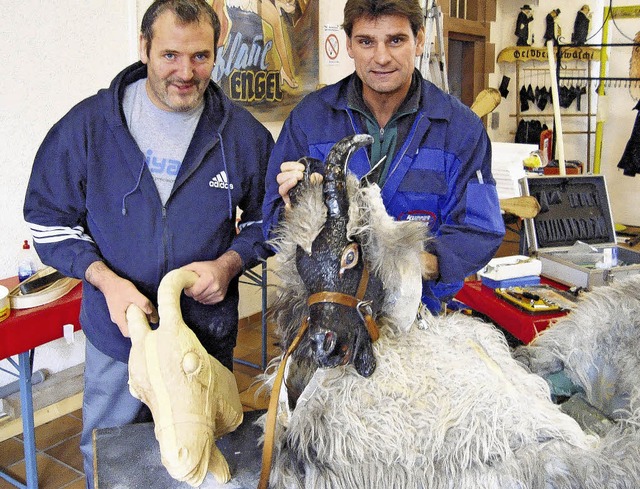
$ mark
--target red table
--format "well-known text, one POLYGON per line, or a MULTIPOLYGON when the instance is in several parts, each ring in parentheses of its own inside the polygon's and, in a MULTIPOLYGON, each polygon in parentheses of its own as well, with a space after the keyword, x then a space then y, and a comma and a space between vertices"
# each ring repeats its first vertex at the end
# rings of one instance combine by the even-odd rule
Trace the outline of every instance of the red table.
MULTIPOLYGON (((532 314, 522 310, 495 295, 494 290, 484 285, 479 281, 466 281, 455 298, 474 310, 487 316, 499 326, 527 345, 533 340, 537 333, 547 328, 552 320, 564 316, 567 312, 539 313, 532 314)), ((550 285, 560 289, 567 290, 563 286, 545 278, 541 278, 541 283, 550 285)))
MULTIPOLYGON (((0 477, 17 487, 28 489, 38 489, 36 460, 34 426, 31 377, 33 354, 36 347, 63 337, 63 325, 74 324, 74 331, 80 330, 79 315, 82 292, 80 283, 64 296, 48 304, 28 309, 11 310, 9 317, 0 322, 0 360, 6 359, 17 369, 20 387, 21 411, 23 430, 27 486, 0 471, 0 477), (18 355, 18 363, 10 357, 18 355)), ((17 276, 0 280, 0 284, 12 290, 18 283, 17 276)), ((13 372, 1 369, 6 372, 15 375, 13 372)))

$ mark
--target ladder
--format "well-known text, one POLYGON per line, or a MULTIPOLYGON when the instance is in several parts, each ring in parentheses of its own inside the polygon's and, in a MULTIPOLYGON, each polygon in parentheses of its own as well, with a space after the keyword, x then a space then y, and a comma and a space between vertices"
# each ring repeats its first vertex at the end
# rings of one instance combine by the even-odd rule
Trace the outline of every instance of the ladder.
POLYGON ((425 33, 425 47, 422 56, 418 57, 416 61, 416 66, 424 78, 430 81, 449 94, 448 74, 445 53, 443 26, 443 15, 441 9, 437 4, 436 0, 423 0, 424 4, 423 6, 425 33), (435 30, 435 39, 433 43, 436 49, 432 53, 432 39, 434 35, 435 30))

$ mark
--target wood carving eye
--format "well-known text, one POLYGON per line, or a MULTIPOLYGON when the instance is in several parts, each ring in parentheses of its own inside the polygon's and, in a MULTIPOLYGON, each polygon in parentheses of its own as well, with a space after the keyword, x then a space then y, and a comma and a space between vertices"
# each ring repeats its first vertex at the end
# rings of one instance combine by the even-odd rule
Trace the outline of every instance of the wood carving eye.
POLYGON ((200 358, 195 352, 189 352, 184 355, 182 365, 183 371, 189 376, 195 374, 199 371, 201 367, 201 363, 200 358))
POLYGON ((345 270, 353 268, 358 263, 359 257, 359 252, 357 243, 350 243, 343 251, 341 259, 340 268, 340 275, 341 277, 345 270))

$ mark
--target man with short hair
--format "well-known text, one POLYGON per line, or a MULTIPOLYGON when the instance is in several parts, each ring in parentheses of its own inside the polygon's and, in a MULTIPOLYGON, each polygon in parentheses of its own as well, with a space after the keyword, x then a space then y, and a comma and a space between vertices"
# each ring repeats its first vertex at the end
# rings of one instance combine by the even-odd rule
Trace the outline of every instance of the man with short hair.
POLYGON ((418 0, 348 0, 344 9, 344 28, 347 35, 347 50, 355 65, 355 73, 304 98, 286 120, 269 162, 263 211, 265 236, 269 237, 289 199, 288 193, 302 178, 303 165, 296 161, 304 155, 324 160, 331 147, 343 137, 357 133, 367 133, 373 136, 374 144, 353 154, 348 169, 360 178, 375 168, 375 177, 388 213, 398 220, 419 220, 425 222, 434 238, 430 248, 423 253, 423 301, 430 311, 437 314, 443 306, 460 288, 465 277, 483 267, 493 256, 502 241, 504 230, 494 179, 491 174, 491 144, 481 121, 471 110, 424 79, 414 67, 415 58, 423 53, 425 46, 424 16, 418 0))
POLYGON ((210 79, 220 30, 219 18, 205 0, 157 0, 148 8, 141 23, 140 61, 118 73, 110 87, 79 103, 50 130, 36 156, 25 200, 24 213, 42 261, 70 276, 84 279, 80 321, 87 339, 81 447, 88 487, 93 485, 92 429, 128 424, 140 419, 144 406, 129 394, 127 383, 130 343, 125 311, 133 303, 153 318, 159 282, 166 273, 180 266, 193 271, 200 277, 180 301, 184 319, 210 354, 231 370, 238 323, 238 276, 245 268, 254 266, 270 252, 264 247, 261 228, 261 209, 267 160, 274 143, 269 133, 248 111, 234 105, 210 79), (244 211, 236 228, 236 208, 244 211))

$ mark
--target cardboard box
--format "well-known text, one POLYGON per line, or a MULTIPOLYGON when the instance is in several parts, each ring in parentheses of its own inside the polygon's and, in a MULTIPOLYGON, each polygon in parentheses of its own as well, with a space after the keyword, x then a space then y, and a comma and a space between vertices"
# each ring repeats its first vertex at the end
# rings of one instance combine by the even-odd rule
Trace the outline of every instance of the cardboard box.
POLYGON ((542 275, 569 286, 577 286, 587 289, 608 284, 617 279, 640 272, 640 253, 617 246, 615 232, 605 180, 603 175, 570 175, 566 176, 529 176, 520 180, 522 195, 534 195, 542 207, 536 218, 525 220, 525 229, 530 253, 536 256, 542 263, 542 275))

